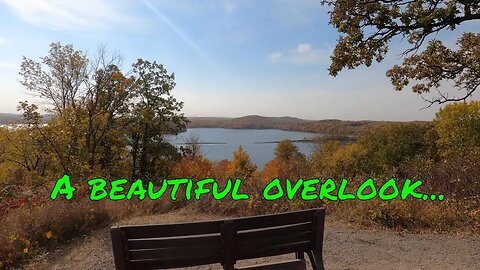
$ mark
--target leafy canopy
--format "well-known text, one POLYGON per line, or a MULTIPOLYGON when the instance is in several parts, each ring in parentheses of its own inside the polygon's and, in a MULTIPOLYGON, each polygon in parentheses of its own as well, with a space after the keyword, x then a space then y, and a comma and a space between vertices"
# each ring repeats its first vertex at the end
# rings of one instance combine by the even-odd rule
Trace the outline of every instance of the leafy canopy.
POLYGON ((407 41, 409 46, 403 53, 405 57, 402 65, 396 65, 386 73, 396 90, 401 90, 413 80, 413 91, 420 94, 429 92, 433 89, 437 90, 439 95, 427 101, 431 104, 463 100, 471 96, 480 84, 479 78, 480 72, 480 35, 476 33, 464 33, 457 43, 458 47, 456 51, 445 47, 440 40, 429 40, 432 35, 444 30, 454 31, 461 23, 480 19, 480 1, 476 0, 379 0, 323 0, 321 5, 327 5, 334 8, 330 13, 330 22, 341 34, 331 57, 332 61, 329 71, 331 75, 335 76, 344 68, 353 69, 361 65, 370 66, 373 61, 381 62, 388 51, 390 42, 397 37, 407 41), (457 89, 461 91, 461 95, 451 97, 438 89, 442 80, 450 80, 457 89), (425 50, 419 54, 423 44, 429 41, 425 50))
POLYGON ((104 47, 100 47, 96 55, 91 57, 70 45, 52 43, 48 54, 37 61, 24 57, 20 72, 22 85, 33 94, 40 98, 54 118, 48 125, 42 127, 40 115, 35 104, 21 102, 18 109, 23 112, 24 119, 29 125, 29 132, 31 139, 30 148, 17 150, 14 160, 28 171, 35 171, 40 175, 46 175, 45 167, 36 164, 47 164, 54 175, 60 172, 69 174, 76 179, 100 175, 122 177, 130 170, 132 177, 152 178, 158 176, 167 176, 174 164, 180 159, 180 155, 175 147, 163 138, 168 134, 174 134, 186 128, 187 120, 181 112, 183 103, 176 100, 172 93, 175 86, 174 74, 169 74, 162 64, 141 59, 132 64, 132 71, 124 72, 120 68, 121 58, 116 54, 108 55, 104 47), (30 165, 33 161, 17 158, 41 151, 47 153, 40 159, 34 160, 34 166, 30 165), (31 148, 37 145, 44 146, 43 148, 31 148))
POLYGON ((473 155, 477 156, 480 151, 480 102, 476 101, 466 103, 465 102, 454 104, 450 104, 441 109, 436 115, 434 122, 435 131, 437 132, 438 136, 437 143, 440 153, 444 157, 464 155, 464 156, 473 155))

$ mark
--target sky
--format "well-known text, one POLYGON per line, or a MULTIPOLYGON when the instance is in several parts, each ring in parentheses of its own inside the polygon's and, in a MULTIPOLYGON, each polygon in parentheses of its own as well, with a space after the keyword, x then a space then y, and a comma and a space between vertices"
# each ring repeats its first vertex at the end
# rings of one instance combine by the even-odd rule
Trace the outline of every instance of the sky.
MULTIPOLYGON (((47 54, 51 43, 71 44, 76 48, 93 56, 99 46, 104 45, 109 51, 121 53, 123 60, 122 70, 128 71, 132 63, 138 58, 159 62, 176 75, 176 86, 172 94, 179 100, 184 102, 183 112, 188 116, 205 116, 236 117, 253 114, 267 116, 290 116, 313 120, 328 119, 357 120, 393 120, 398 121, 431 120, 440 107, 436 106, 421 110, 427 105, 420 96, 407 89, 400 92, 394 91, 384 72, 391 66, 402 61, 399 55, 405 46, 398 41, 391 43, 389 56, 381 64, 342 71, 336 78, 328 75, 330 56, 338 37, 337 31, 329 24, 328 8, 320 5, 318 0, 207 0, 90 0, 74 1, 52 0, 0 0, 0 112, 15 113, 18 102, 24 100, 36 100, 20 84, 19 71, 23 56, 36 60, 47 54)), ((441 39, 452 44, 459 35, 453 31, 439 35, 441 39)))

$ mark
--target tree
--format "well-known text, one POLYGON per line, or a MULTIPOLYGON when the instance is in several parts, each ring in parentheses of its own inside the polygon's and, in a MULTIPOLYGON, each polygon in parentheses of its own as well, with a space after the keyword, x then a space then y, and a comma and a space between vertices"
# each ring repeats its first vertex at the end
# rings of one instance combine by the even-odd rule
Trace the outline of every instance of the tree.
POLYGON ((197 156, 186 156, 188 157, 183 157, 181 161, 177 164, 175 166, 173 170, 173 177, 178 178, 189 178, 199 180, 210 177, 213 177, 212 172, 213 174, 213 163, 207 159, 203 157, 197 156))
POLYGON ((257 172, 257 168, 255 164, 254 165, 249 156, 245 150, 240 145, 233 154, 233 158, 229 165, 228 174, 230 177, 239 178, 243 180, 253 180, 255 177, 257 172))
POLYGON ((324 140, 320 137, 316 138, 312 147, 313 151, 310 157, 309 156, 309 161, 310 167, 313 173, 318 177, 326 175, 328 177, 334 177, 331 175, 327 175, 331 173, 326 171, 326 170, 332 154, 334 153, 342 146, 340 141, 332 140, 324 140))
POLYGON ((332 141, 323 145, 322 149, 316 147, 310 159, 311 166, 316 174, 328 177, 357 177, 355 176, 370 177, 378 176, 385 177, 391 177, 395 174, 403 174, 399 176, 406 176, 405 165, 417 157, 429 155, 429 143, 427 137, 428 133, 431 129, 430 125, 422 123, 389 123, 371 129, 368 133, 355 142, 343 146, 339 141, 332 141))
POLYGON ((434 122, 434 128, 438 136, 436 143, 439 149, 440 155, 445 158, 456 156, 459 157, 472 155, 477 157, 480 152, 480 102, 476 101, 466 103, 450 104, 441 109, 436 115, 434 122))
POLYGON ((0 132, 0 164, 4 163, 0 171, 0 182, 7 181, 11 181, 15 180, 18 185, 20 182, 37 185, 41 183, 48 176, 48 170, 52 168, 51 158, 47 150, 47 146, 39 139, 38 132, 32 128, 25 127, 9 131, 0 132), (17 179, 19 175, 22 179, 17 179))
POLYGON ((59 43, 51 43, 48 55, 40 58, 40 63, 24 57, 20 73, 23 79, 21 83, 31 92, 46 101, 48 111, 56 116, 47 127, 40 128, 39 123, 34 117, 31 106, 35 106, 33 112, 38 114, 36 105, 25 102, 20 104, 19 110, 23 112, 24 118, 29 124, 33 126, 53 152, 64 173, 85 173, 90 174, 111 172, 115 174, 114 164, 126 158, 120 154, 126 146, 124 136, 119 133, 124 127, 119 124, 122 115, 128 111, 129 94, 131 83, 119 69, 120 59, 118 55, 107 56, 105 49, 101 47, 95 57, 90 60, 86 54, 70 45, 63 45, 59 43))
POLYGON ((231 161, 227 160, 228 159, 223 159, 223 160, 216 162, 213 164, 212 173, 212 177, 218 181, 218 182, 223 184, 227 181, 229 176, 228 173, 230 167, 231 161))
POLYGON ((331 178, 339 180, 343 178, 352 178, 366 174, 364 171, 364 163, 367 159, 367 151, 363 146, 358 143, 351 143, 343 146, 340 141, 319 139, 317 142, 309 161, 311 169, 317 178, 331 178))
POLYGON ((74 49, 72 45, 63 45, 59 43, 53 43, 48 55, 37 62, 25 57, 21 67, 22 84, 31 92, 37 95, 45 101, 54 118, 47 126, 42 126, 36 105, 23 102, 18 108, 23 112, 24 120, 33 128, 37 135, 37 140, 48 146, 48 151, 54 158, 55 170, 71 175, 75 179, 101 175, 105 177, 125 177, 126 170, 131 172, 133 177, 153 177, 161 174, 165 176, 175 162, 181 159, 177 149, 162 138, 166 134, 173 134, 185 128, 187 120, 180 112, 183 105, 172 96, 171 92, 175 85, 173 74, 169 75, 161 64, 140 59, 133 65, 131 75, 127 76, 120 68, 121 58, 117 54, 107 55, 105 48, 101 47, 93 58, 89 58, 84 52, 74 49))
POLYGON ((114 166, 123 158, 120 149, 126 146, 125 136, 119 132, 125 129, 127 124, 125 120, 129 112, 129 107, 133 91, 132 87, 133 83, 132 79, 126 77, 118 67, 119 61, 119 57, 115 55, 110 58, 106 56, 105 50, 101 47, 96 58, 92 65, 92 73, 89 80, 86 94, 84 98, 87 130, 85 139, 86 149, 88 153, 88 164, 91 169, 98 165, 101 170, 108 171, 114 170, 114 166))
POLYGON ((273 160, 269 161, 265 166, 263 172, 263 176, 265 181, 271 180, 275 178, 284 179, 288 178, 289 179, 296 180, 302 177, 308 177, 309 173, 306 157, 299 151, 298 147, 289 140, 281 140, 277 145, 274 150, 275 155, 273 160))
POLYGON ((181 147, 181 150, 184 157, 198 158, 197 157, 203 158, 203 155, 201 149, 201 143, 199 137, 195 136, 191 136, 185 140, 186 147, 181 147))
POLYGON ((287 139, 288 140, 283 140, 278 143, 274 150, 275 158, 281 160, 288 161, 295 158, 305 158, 303 154, 299 151, 298 147, 289 140, 287 139))
POLYGON ((401 170, 403 165, 408 161, 412 159, 416 156, 425 153, 427 149, 427 145, 425 137, 430 127, 428 124, 416 123, 390 123, 373 129, 364 137, 358 140, 358 144, 367 151, 367 158, 360 161, 363 170, 367 173, 375 173, 377 174, 390 173, 400 169, 401 170))
POLYGON ((20 74, 23 78, 21 84, 28 90, 40 97, 48 101, 53 107, 53 111, 60 114, 68 107, 78 108, 80 100, 79 97, 85 89, 85 83, 88 77, 88 59, 85 53, 74 49, 72 45, 62 45, 59 43, 51 43, 50 50, 47 56, 40 58, 42 62, 37 62, 23 56, 20 74))
POLYGON ((480 56, 480 34, 464 33, 457 43, 459 47, 456 51, 447 48, 438 40, 431 40, 426 49, 422 53, 418 53, 422 46, 432 35, 444 30, 454 30, 458 25, 467 21, 480 19, 480 2, 475 0, 392 0, 384 0, 376 1, 366 0, 342 1, 322 0, 322 5, 334 6, 330 16, 330 23, 341 33, 331 58, 332 62, 329 69, 331 75, 335 76, 344 68, 352 69, 362 65, 370 66, 373 61, 381 62, 388 51, 388 46, 391 40, 397 37, 407 40, 410 45, 403 53, 405 57, 401 66, 396 65, 386 72, 396 90, 401 90, 408 85, 410 81, 422 81, 412 86, 412 90, 420 94, 429 92, 435 88, 440 95, 427 101, 431 104, 463 100, 471 96, 480 84, 480 65, 478 60, 480 56), (461 96, 450 97, 438 89, 441 85, 442 80, 453 81, 455 87, 464 92, 461 96))
POLYGON ((174 74, 168 74, 166 69, 161 64, 138 59, 133 66, 133 73, 132 77, 134 90, 133 99, 133 107, 130 116, 130 124, 128 130, 129 139, 131 146, 132 168, 132 177, 135 178, 139 176, 152 178, 160 175, 164 176, 168 174, 173 162, 179 161, 180 157, 176 148, 163 138, 165 134, 176 134, 180 131, 185 129, 188 120, 180 111, 183 106, 183 102, 179 102, 170 94, 175 85, 174 78, 174 74))

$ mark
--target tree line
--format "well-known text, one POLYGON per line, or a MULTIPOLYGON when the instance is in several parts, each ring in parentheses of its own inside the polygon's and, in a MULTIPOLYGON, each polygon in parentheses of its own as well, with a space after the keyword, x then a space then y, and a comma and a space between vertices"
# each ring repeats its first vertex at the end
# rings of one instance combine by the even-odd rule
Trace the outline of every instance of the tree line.
POLYGON ((164 134, 174 134, 185 129, 188 121, 181 111, 183 103, 176 100, 172 93, 175 86, 174 73, 169 74, 162 64, 141 59, 133 63, 128 71, 121 71, 121 57, 116 54, 109 55, 104 48, 100 48, 95 56, 91 57, 70 45, 52 43, 48 54, 37 61, 24 57, 21 66, 21 84, 31 93, 40 99, 41 104, 47 105, 46 112, 54 117, 46 126, 42 126, 42 117, 38 106, 27 101, 21 102, 18 107, 27 126, 14 132, 2 132, 0 141, 3 178, 8 178, 4 171, 20 173, 26 182, 39 182, 56 177, 60 171, 71 175, 77 179, 98 175, 109 177, 153 177, 159 174, 166 174, 180 156, 175 147, 164 140, 164 134))

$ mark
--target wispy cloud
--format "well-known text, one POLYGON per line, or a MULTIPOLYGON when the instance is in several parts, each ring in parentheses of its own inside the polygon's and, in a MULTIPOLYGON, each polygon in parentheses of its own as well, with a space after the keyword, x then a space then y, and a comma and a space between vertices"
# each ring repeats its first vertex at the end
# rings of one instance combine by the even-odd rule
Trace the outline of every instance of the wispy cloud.
POLYGON ((319 0, 275 0, 272 10, 270 11, 280 22, 287 23, 293 25, 303 25, 310 24, 318 19, 320 11, 321 13, 322 7, 319 0))
POLYGON ((162 21, 166 25, 186 43, 196 52, 213 66, 217 66, 216 62, 189 36, 181 29, 171 20, 158 8, 152 4, 151 0, 142 0, 142 3, 162 21))
POLYGON ((57 29, 67 29, 104 28, 112 24, 126 24, 131 23, 132 19, 125 13, 125 1, 103 0, 90 0, 74 1, 52 0, 0 0, 0 2, 12 9, 23 20, 33 25, 57 29))
POLYGON ((255 1, 249 0, 238 1, 234 0, 227 0, 205 1, 179 0, 159 0, 151 2, 155 5, 172 10, 180 11, 191 14, 194 13, 204 12, 208 10, 212 11, 213 9, 215 12, 220 11, 229 14, 235 13, 241 9, 246 6, 250 6, 255 1))
POLYGON ((236 12, 239 8, 239 7, 238 3, 235 2, 230 0, 226 0, 222 2, 223 8, 226 14, 232 14, 236 12))
POLYGON ((1 62, 0 60, 0 68, 12 68, 19 67, 15 64, 6 62, 1 62))
POLYGON ((270 61, 274 63, 286 63, 300 65, 320 65, 327 64, 329 61, 330 50, 326 48, 314 48, 312 44, 308 43, 300 43, 296 48, 292 49, 282 52, 274 52, 269 55, 270 61))
POLYGON ((0 36, 0 46, 3 45, 5 45, 7 42, 4 38, 0 36))

